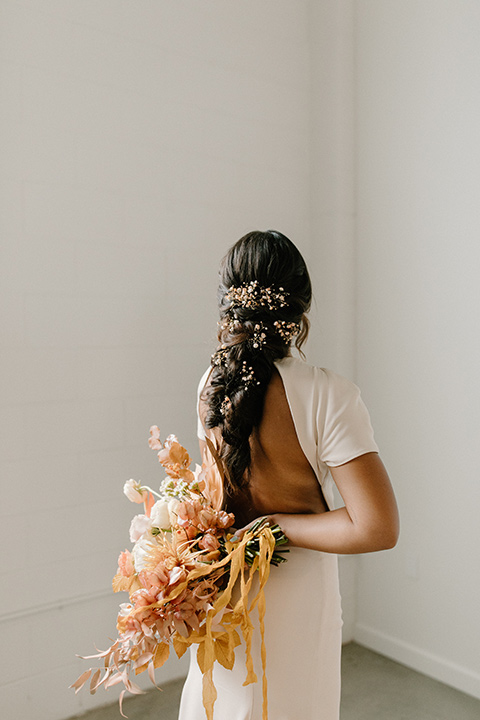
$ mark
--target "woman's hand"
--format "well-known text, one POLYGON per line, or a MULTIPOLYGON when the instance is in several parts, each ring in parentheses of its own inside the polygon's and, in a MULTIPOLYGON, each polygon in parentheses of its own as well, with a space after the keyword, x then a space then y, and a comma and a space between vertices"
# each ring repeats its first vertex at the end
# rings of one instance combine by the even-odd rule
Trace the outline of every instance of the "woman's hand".
POLYGON ((263 520, 262 526, 266 525, 270 527, 277 524, 272 515, 266 515, 257 518, 252 521, 242 528, 237 530, 235 530, 235 534, 230 538, 230 542, 239 542, 242 540, 245 533, 263 520))

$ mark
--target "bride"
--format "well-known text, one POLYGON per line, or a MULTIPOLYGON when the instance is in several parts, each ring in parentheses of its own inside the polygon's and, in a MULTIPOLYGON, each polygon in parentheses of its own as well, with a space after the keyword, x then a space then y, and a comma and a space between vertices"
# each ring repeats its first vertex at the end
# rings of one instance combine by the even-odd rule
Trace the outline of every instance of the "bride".
MULTIPOLYGON (((338 720, 340 696, 341 611, 337 562, 337 553, 365 553, 394 547, 398 536, 398 512, 392 488, 374 440, 369 415, 356 386, 331 370, 314 367, 292 354, 292 345, 300 352, 310 327, 306 316, 311 302, 311 285, 304 259, 291 241, 277 231, 251 232, 234 244, 221 263, 218 295, 220 315, 217 350, 199 385, 198 434, 203 453, 207 436, 216 446, 225 470, 225 509, 235 513, 238 526, 245 526, 260 516, 267 516, 271 524, 279 524, 289 540, 288 562, 272 570, 266 587, 265 639, 267 654, 268 708, 270 720, 338 720), (335 510, 333 504, 333 482, 337 486, 345 505, 335 510)), ((233 671, 216 665, 213 678, 218 695, 215 707, 215 720, 262 720, 262 682, 243 686, 245 675, 244 647, 239 646, 233 671)), ((205 720, 202 702, 202 677, 192 648, 190 669, 182 695, 179 720, 205 720)), ((258 627, 252 645, 257 670, 261 665, 258 627)))

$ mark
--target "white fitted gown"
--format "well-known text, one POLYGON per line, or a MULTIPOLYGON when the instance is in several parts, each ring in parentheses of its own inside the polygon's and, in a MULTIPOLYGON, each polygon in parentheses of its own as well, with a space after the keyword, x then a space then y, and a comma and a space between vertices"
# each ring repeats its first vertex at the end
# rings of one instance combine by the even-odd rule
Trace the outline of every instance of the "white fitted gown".
MULTIPOLYGON (((340 698, 341 602, 338 584, 337 555, 292 546, 284 564, 272 568, 265 590, 266 603, 265 638, 267 657, 268 709, 269 720, 338 720, 340 698)), ((328 469, 345 463, 365 453, 378 451, 368 414, 357 387, 344 378, 331 371, 310 366, 298 358, 289 357, 277 362, 276 366, 282 379, 300 446, 317 477, 329 508, 333 510, 333 481, 328 469)), ((235 667, 230 671, 216 664, 213 678, 218 695, 215 705, 214 720, 262 720, 262 672, 260 656, 260 635, 255 611, 251 617, 256 625, 252 651, 258 683, 242 686, 246 676, 244 645, 237 647, 235 667)), ((202 677, 192 647, 189 672, 182 695, 179 720, 206 720, 202 700, 202 677)), ((200 380, 199 393, 204 388, 210 368, 200 380)), ((202 440, 205 436, 201 422, 197 433, 202 440)))

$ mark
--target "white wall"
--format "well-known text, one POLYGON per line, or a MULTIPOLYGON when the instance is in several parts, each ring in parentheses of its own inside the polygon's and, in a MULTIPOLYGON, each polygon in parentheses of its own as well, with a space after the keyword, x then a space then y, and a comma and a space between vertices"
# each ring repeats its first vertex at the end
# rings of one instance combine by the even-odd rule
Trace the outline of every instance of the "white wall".
MULTIPOLYGON (((90 653, 94 642, 103 648, 115 630, 115 611, 121 598, 110 593, 118 552, 128 545, 128 524, 134 510, 122 494, 123 482, 131 476, 154 484, 160 480, 156 458, 146 445, 149 425, 157 422, 164 433, 174 432, 196 453, 194 398, 197 381, 209 360, 216 329, 216 276, 219 258, 236 239, 250 229, 277 227, 294 239, 309 256, 310 207, 308 3, 285 0, 227 2, 223 0, 140 2, 125 0, 3 0, 0 9, 1 256, 0 261, 1 374, 2 576, 1 632, 3 649, 0 699, 2 717, 48 720, 69 716, 96 703, 115 700, 116 693, 75 696, 67 687, 87 664, 75 660, 74 653, 90 653)), ((168 665, 170 676, 185 666, 168 665)), ((158 673, 160 684, 169 675, 158 673)))
MULTIPOLYGON (((119 599, 108 588, 119 550, 128 545, 127 526, 133 510, 120 491, 130 475, 154 483, 159 477, 155 458, 145 445, 150 423, 174 432, 195 451, 193 400, 197 378, 208 361, 215 332, 215 290, 218 259, 233 241, 252 228, 277 227, 296 241, 310 262, 317 294, 308 359, 344 373, 360 384, 399 497, 403 525, 400 546, 391 552, 361 558, 355 623, 355 558, 341 560, 346 635, 478 695, 478 613, 478 460, 474 454, 478 424, 478 225, 479 7, 474 1, 284 0, 168 0, 134 3, 124 0, 4 0, 0 8, 0 217, 1 437, 3 591, 0 619, 1 646, 10 648, 10 659, 2 657, 0 708, 7 717, 63 718, 116 695, 74 696, 67 686, 85 666, 72 656, 109 642, 119 599)), ((183 666, 168 664, 159 682, 182 672, 183 666)))
POLYGON ((356 4, 357 103, 358 301, 357 379, 367 397, 382 454, 396 488, 402 517, 402 535, 396 550, 360 559, 356 638, 371 647, 480 697, 479 613, 480 579, 478 552, 480 545, 480 467, 478 448, 480 421, 480 385, 477 378, 480 361, 480 226, 479 203, 480 171, 480 4, 475 0, 359 0, 356 4))
MULTIPOLYGON (((334 369, 353 380, 355 376, 355 215, 354 136, 355 129, 353 0, 323 0, 310 3, 311 101, 311 217, 312 221, 311 266, 315 300, 311 311, 312 337, 308 358, 313 364, 334 369)), ((343 639, 345 643, 352 639, 354 630, 356 589, 356 558, 352 556, 339 556, 343 617, 343 639)), ((336 506, 343 504, 337 492, 336 506)))

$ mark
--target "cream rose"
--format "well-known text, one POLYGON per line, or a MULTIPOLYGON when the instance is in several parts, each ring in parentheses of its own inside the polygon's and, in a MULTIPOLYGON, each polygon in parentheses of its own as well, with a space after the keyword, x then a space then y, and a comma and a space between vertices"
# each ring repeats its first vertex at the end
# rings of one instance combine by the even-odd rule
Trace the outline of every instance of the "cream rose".
POLYGON ((163 499, 156 501, 151 510, 150 517, 151 522, 152 526, 161 529, 165 530, 169 530, 171 526, 169 511, 169 503, 163 499))
POLYGON ((177 525, 178 516, 177 509, 180 504, 180 500, 174 498, 169 501, 168 506, 169 515, 170 519, 170 526, 177 525))
POLYGON ((131 542, 135 543, 151 528, 152 524, 150 518, 143 514, 141 515, 137 515, 132 519, 130 527, 130 538, 131 542))
POLYGON ((149 555, 152 550, 152 544, 150 539, 147 537, 141 539, 137 541, 132 550, 132 554, 134 563, 135 570, 137 573, 146 568, 149 560, 149 555))

